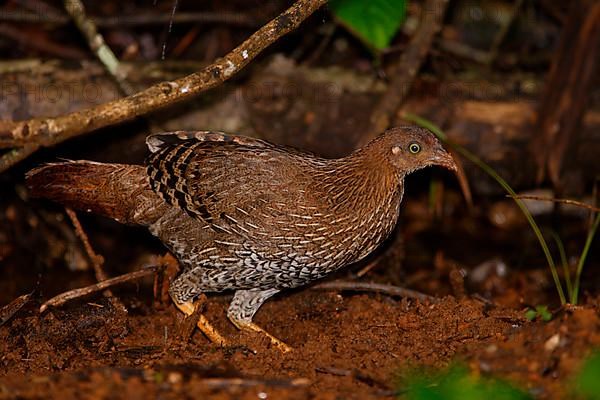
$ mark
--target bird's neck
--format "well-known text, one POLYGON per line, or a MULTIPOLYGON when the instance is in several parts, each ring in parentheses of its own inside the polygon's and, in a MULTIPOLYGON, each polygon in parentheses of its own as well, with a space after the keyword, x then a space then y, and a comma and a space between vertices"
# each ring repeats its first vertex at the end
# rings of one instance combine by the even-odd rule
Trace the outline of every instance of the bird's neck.
POLYGON ((360 150, 344 158, 331 161, 319 176, 319 180, 314 184, 320 185, 320 192, 327 201, 331 214, 335 215, 335 224, 348 226, 343 231, 352 243, 346 262, 358 261, 375 249, 392 231, 397 221, 399 208, 403 193, 403 175, 397 174, 392 167, 384 160, 378 159, 360 150))
POLYGON ((386 218, 391 213, 397 216, 397 209, 402 198, 404 176, 398 174, 386 160, 375 155, 366 148, 357 151, 346 157, 330 161, 322 170, 319 181, 322 185, 321 189, 334 212, 346 212, 365 217, 369 217, 374 214, 381 218, 386 218))

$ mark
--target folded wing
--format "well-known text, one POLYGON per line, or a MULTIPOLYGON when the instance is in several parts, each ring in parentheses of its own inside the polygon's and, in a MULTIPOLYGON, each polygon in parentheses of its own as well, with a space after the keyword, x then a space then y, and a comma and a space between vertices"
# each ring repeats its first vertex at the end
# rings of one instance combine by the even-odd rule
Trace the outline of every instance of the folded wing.
POLYGON ((310 204, 315 199, 307 199, 305 187, 311 182, 300 162, 307 156, 290 158, 289 148, 284 152, 278 147, 262 140, 213 132, 175 132, 148 136, 147 143, 152 153, 147 160, 147 170, 152 188, 168 203, 178 207, 203 223, 207 229, 249 237, 256 237, 256 233, 265 235, 294 219, 293 212, 304 204, 310 204))

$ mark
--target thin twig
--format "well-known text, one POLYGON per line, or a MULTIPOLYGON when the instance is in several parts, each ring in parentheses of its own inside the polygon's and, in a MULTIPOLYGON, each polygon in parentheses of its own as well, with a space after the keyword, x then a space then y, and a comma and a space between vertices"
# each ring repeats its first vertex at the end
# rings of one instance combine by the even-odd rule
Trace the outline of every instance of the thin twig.
POLYGON ((288 380, 277 380, 249 378, 199 378, 198 382, 206 386, 214 388, 250 387, 255 386, 285 387, 301 387, 310 385, 310 380, 303 378, 296 378, 288 380))
POLYGON ((473 203, 472 192, 470 188, 469 182, 461 159, 456 155, 453 149, 448 149, 453 158, 455 162, 457 168, 455 172, 455 176, 456 176, 464 198, 469 208, 473 208, 474 204, 473 203))
POLYGON ((45 36, 39 35, 32 31, 23 31, 25 30, 15 28, 8 24, 0 24, 0 36, 8 38, 12 41, 52 56, 57 57, 74 60, 80 60, 86 58, 85 52, 83 52, 78 49, 53 41, 52 39, 45 36))
POLYGON ((94 22, 87 17, 84 5, 80 0, 64 0, 64 7, 86 39, 91 50, 95 53, 97 57, 117 83, 122 92, 126 95, 130 95, 134 93, 134 89, 125 79, 118 59, 110 48, 106 43, 103 37, 98 31, 94 22))
POLYGON ((155 274, 160 270, 160 266, 150 266, 138 271, 129 273, 113 278, 108 279, 89 286, 68 291, 58 295, 45 302, 40 308, 40 313, 42 313, 50 306, 59 306, 71 300, 79 298, 102 291, 113 286, 139 279, 155 274))
POLYGON ((596 212, 600 212, 600 208, 581 202, 575 200, 569 199, 558 199, 549 197, 545 197, 529 195, 518 195, 514 196, 510 195, 506 195, 506 197, 510 197, 516 199, 532 200, 545 201, 551 202, 571 205, 583 208, 596 212))
MULTIPOLYGON (((130 15, 111 17, 106 17, 94 16, 90 17, 96 26, 103 28, 126 27, 149 25, 158 25, 168 23, 172 20, 174 24, 192 23, 213 24, 224 24, 241 27, 254 28, 260 25, 258 21, 240 13, 212 12, 179 12, 172 17, 170 14, 151 14, 147 13, 136 15, 130 15)), ((40 14, 32 12, 22 11, 9 11, 2 12, 0 9, 0 22, 12 22, 63 25, 67 24, 71 21, 67 15, 40 14)))
POLYGON ((479 50, 459 41, 451 39, 441 38, 437 42, 437 46, 443 51, 462 58, 481 64, 488 65, 490 64, 491 56, 489 52, 484 50, 479 50))
MULTIPOLYGON (((76 24, 88 42, 90 49, 94 52, 106 71, 113 77, 120 91, 122 96, 129 96, 135 93, 135 89, 128 80, 128 71, 132 69, 123 68, 123 66, 112 50, 106 43, 102 35, 99 33, 94 21, 87 16, 85 8, 83 4, 80 0, 64 0, 64 4, 65 8, 76 24)), ((158 124, 148 119, 146 122, 150 131, 164 131, 164 128, 158 124)))
POLYGON ((516 0, 513 6, 513 8, 508 18, 503 21, 490 46, 489 50, 480 50, 472 47, 464 43, 454 40, 441 38, 438 42, 439 47, 443 50, 454 55, 485 65, 490 65, 494 63, 497 57, 500 46, 505 39, 524 0, 516 0))
POLYGON ((374 283, 347 281, 333 281, 329 282, 325 282, 312 286, 312 289, 323 290, 357 291, 372 292, 379 293, 395 297, 403 297, 416 299, 422 301, 437 302, 438 299, 420 292, 392 285, 374 283))
POLYGON ((109 278, 103 269, 104 258, 93 250, 87 235, 83 229, 79 220, 75 212, 71 208, 65 207, 66 212, 72 222, 75 229, 76 234, 81 240, 84 246, 86 252, 92 263, 94 269, 95 275, 97 281, 103 281, 109 278))
POLYGON ((364 267, 359 270, 356 274, 356 277, 361 278, 368 273, 374 268, 378 265, 379 260, 374 260, 368 264, 364 267))
MULTIPOLYGON (((12 149, 5 153, 0 156, 0 172, 5 171, 13 165, 23 160, 33 153, 38 150, 40 146, 35 144, 31 144, 12 149)), ((2 121, 0 121, 0 131, 2 128, 2 121)))
MULTIPOLYGON (((83 229, 75 211, 68 207, 65 207, 66 212, 70 219, 75 229, 76 234, 82 242, 85 250, 93 266, 96 279, 98 282, 107 280, 108 276, 104 270, 103 266, 104 262, 104 257, 96 253, 92 247, 87 235, 83 229)), ((127 314, 127 309, 123 303, 114 295, 110 289, 106 289, 103 294, 107 297, 115 309, 117 309, 127 314)))
MULTIPOLYGON (((42 146, 51 146, 99 128, 129 120, 186 99, 219 85, 230 78, 243 68, 267 47, 284 35, 298 27, 300 23, 326 2, 326 0, 299 0, 288 9, 261 28, 245 41, 229 53, 201 71, 173 81, 159 83, 133 95, 86 109, 53 118, 36 118, 25 121, 0 121, 0 147, 20 147, 27 143, 42 146)), ((12 164, 5 164, 4 169, 12 164)))
POLYGON ((4 324, 18 312, 23 306, 29 302, 33 295, 33 292, 28 294, 22 295, 17 298, 5 306, 0 309, 0 327, 4 324))
POLYGON ((178 274, 180 266, 176 258, 168 251, 165 255, 156 257, 153 263, 160 266, 161 268, 160 272, 156 274, 153 287, 155 307, 159 307, 169 302, 170 300, 170 296, 168 292, 170 281, 178 274))
POLYGON ((386 392, 392 390, 387 383, 378 380, 362 372, 357 370, 351 370, 332 367, 316 367, 315 372, 324 374, 328 374, 336 376, 352 377, 354 379, 370 386, 374 386, 386 391, 386 392))

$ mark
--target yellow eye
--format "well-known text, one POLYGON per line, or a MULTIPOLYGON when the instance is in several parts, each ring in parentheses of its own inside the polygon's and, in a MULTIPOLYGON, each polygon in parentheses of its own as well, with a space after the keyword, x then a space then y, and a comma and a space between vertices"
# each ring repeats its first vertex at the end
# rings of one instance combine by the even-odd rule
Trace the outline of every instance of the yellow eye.
POLYGON ((418 143, 414 142, 409 144, 408 149, 410 153, 415 154, 419 153, 421 151, 421 147, 418 143))

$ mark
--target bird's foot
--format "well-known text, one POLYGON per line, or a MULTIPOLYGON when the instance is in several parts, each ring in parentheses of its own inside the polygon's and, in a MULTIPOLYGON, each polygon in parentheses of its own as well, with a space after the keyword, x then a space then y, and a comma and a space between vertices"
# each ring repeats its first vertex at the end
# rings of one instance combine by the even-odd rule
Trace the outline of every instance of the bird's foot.
MULTIPOLYGON (((203 314, 200 314, 197 321, 196 325, 205 336, 212 342, 221 346, 228 346, 228 342, 210 323, 203 314)), ((193 302, 177 303, 175 300, 174 302, 178 309, 184 313, 188 317, 194 314, 197 306, 193 302)))
POLYGON ((262 334, 268 337, 272 344, 284 353, 292 352, 293 348, 282 341, 251 321, 231 321, 241 330, 246 331, 250 331, 262 334))
POLYGON ((223 347, 229 345, 229 343, 208 321, 204 315, 200 315, 197 325, 198 328, 208 337, 210 341, 223 347))

